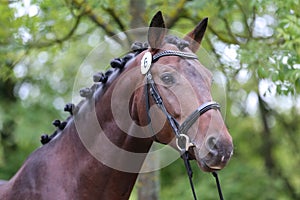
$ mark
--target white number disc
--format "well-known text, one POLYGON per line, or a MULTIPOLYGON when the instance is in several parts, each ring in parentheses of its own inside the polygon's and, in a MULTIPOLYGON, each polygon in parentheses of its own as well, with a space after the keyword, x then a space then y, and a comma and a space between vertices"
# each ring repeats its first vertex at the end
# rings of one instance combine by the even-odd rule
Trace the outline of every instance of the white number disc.
POLYGON ((152 54, 150 52, 146 52, 141 60, 141 72, 143 75, 147 73, 150 69, 152 62, 152 54))

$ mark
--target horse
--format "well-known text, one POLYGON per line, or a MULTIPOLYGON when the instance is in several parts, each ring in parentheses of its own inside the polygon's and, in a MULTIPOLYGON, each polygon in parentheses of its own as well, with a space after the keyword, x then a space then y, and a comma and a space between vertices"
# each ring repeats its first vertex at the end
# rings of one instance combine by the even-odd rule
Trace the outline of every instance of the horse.
POLYGON ((233 154, 233 142, 224 122, 217 103, 212 101, 211 89, 212 73, 202 65, 195 54, 199 48, 207 26, 207 18, 203 19, 196 27, 183 38, 168 36, 162 14, 160 10, 152 19, 148 31, 148 44, 138 43, 125 57, 114 59, 111 63, 112 68, 105 73, 99 73, 94 76, 95 85, 79 92, 85 98, 76 106, 72 104, 67 104, 65 110, 70 112, 70 116, 63 122, 58 121, 54 123, 58 128, 52 136, 43 135, 41 139, 43 145, 31 154, 13 177, 8 181, 0 185, 0 196, 1 200, 22 199, 99 199, 120 200, 129 198, 144 161, 149 152, 151 145, 155 142, 170 146, 178 151, 180 156, 186 153, 189 160, 195 160, 202 171, 207 172, 214 172, 224 168, 233 154))

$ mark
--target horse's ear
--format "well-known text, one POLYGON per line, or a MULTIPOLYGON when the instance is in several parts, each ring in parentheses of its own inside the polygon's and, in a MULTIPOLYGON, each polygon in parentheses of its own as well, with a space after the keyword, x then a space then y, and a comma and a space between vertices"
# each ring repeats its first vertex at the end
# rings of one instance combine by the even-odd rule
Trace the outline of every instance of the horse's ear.
POLYGON ((158 11, 152 19, 149 27, 148 34, 148 42, 150 46, 153 50, 156 49, 157 49, 162 45, 166 32, 165 25, 161 11, 158 11))
POLYGON ((195 28, 195 29, 186 35, 184 39, 190 42, 190 46, 189 47, 194 53, 199 49, 200 45, 205 33, 207 26, 208 22, 208 18, 204 18, 195 28))

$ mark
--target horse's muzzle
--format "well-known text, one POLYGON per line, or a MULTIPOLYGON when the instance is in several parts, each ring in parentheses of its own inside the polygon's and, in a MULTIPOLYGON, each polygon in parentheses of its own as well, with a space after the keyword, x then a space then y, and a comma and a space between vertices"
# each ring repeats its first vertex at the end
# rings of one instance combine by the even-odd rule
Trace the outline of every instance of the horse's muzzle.
POLYGON ((205 142, 205 145, 203 146, 204 150, 198 149, 200 148, 194 147, 193 149, 195 157, 200 168, 204 171, 210 172, 220 170, 224 168, 230 159, 233 154, 233 147, 232 143, 231 138, 229 139, 227 138, 225 139, 221 137, 217 138, 213 137, 209 137, 205 142), (205 153, 202 152, 204 151, 205 153))

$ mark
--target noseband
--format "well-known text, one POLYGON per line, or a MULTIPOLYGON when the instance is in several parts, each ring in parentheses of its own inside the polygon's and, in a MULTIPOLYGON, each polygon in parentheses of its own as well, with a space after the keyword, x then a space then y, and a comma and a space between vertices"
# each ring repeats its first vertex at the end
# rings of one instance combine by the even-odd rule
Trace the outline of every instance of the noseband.
MULTIPOLYGON (((187 134, 188 131, 201 115, 208 111, 212 109, 216 110, 220 110, 220 105, 216 102, 213 101, 207 102, 198 107, 194 112, 189 115, 181 125, 177 121, 167 110, 159 93, 156 86, 151 73, 151 66, 162 57, 169 56, 178 56, 187 59, 198 59, 196 55, 192 53, 181 52, 181 51, 166 50, 153 55, 149 52, 146 52, 143 57, 141 61, 141 71, 146 77, 147 84, 145 86, 146 107, 148 118, 149 125, 151 124, 151 120, 149 112, 150 108, 149 91, 156 104, 162 111, 166 117, 175 135, 176 139, 176 144, 178 149, 181 153, 186 167, 189 178, 190 183, 194 198, 196 200, 196 196, 192 179, 192 170, 189 161, 189 156, 188 152, 189 148, 195 146, 187 134)), ((220 199, 222 200, 223 196, 216 171, 212 173, 216 180, 220 199)), ((151 126, 152 132, 154 132, 152 128, 151 126)))

